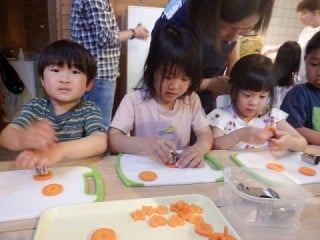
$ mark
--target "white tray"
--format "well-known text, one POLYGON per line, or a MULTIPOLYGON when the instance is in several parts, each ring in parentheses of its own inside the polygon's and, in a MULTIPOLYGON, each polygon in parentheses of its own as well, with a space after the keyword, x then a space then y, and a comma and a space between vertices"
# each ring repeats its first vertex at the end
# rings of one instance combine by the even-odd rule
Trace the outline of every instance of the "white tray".
POLYGON ((131 217, 129 213, 141 208, 144 205, 158 206, 160 203, 168 206, 172 203, 178 200, 183 200, 189 203, 195 203, 203 207, 205 221, 209 223, 213 226, 215 232, 223 232, 224 226, 228 226, 229 233, 238 240, 242 239, 240 237, 213 202, 207 197, 203 195, 179 195, 164 197, 135 199, 131 200, 111 201, 53 207, 48 209, 41 214, 35 234, 35 240, 90 240, 91 233, 98 228, 111 228, 117 233, 117 240, 125 240, 129 239, 134 240, 148 239, 153 240, 194 240, 198 239, 201 240, 205 239, 194 232, 194 225, 189 223, 179 227, 174 228, 167 226, 155 228, 151 228, 146 220, 140 221, 134 221, 131 217))

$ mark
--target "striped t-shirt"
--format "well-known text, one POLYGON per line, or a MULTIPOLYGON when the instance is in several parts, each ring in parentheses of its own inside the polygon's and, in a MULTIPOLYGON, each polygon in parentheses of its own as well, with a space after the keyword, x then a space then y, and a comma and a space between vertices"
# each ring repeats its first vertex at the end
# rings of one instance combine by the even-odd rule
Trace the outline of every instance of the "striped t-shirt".
POLYGON ((77 105, 69 111, 63 114, 57 116, 54 112, 50 99, 46 98, 33 98, 23 106, 22 110, 18 113, 17 117, 11 122, 23 128, 24 128, 36 120, 47 119, 53 123, 53 127, 56 132, 56 135, 59 141, 65 141, 78 139, 89 135, 96 131, 103 132, 107 132, 103 122, 101 110, 92 102, 88 101, 82 101, 77 105))

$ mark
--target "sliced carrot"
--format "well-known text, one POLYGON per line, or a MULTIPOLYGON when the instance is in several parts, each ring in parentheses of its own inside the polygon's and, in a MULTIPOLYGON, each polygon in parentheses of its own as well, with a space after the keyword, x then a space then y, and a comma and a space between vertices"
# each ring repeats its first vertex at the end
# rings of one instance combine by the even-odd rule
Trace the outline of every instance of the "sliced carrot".
POLYGON ((275 171, 281 172, 285 170, 285 168, 282 164, 278 163, 268 163, 267 166, 268 169, 275 171))
POLYGON ((52 178, 53 176, 52 172, 50 171, 47 172, 49 173, 42 175, 35 175, 33 176, 34 180, 39 181, 44 181, 52 178))
POLYGON ((203 213, 203 208, 200 206, 196 204, 192 203, 191 205, 190 203, 190 208, 192 209, 194 213, 198 213, 199 214, 203 213))
POLYGON ((146 215, 145 212, 144 212, 141 210, 137 210, 135 211, 130 213, 130 215, 133 219, 135 221, 141 220, 145 220, 146 215))
POLYGON ((149 216, 156 212, 156 208, 155 208, 151 206, 142 206, 142 209, 141 209, 145 214, 149 216))
POLYGON ((210 224, 206 223, 199 223, 201 224, 196 224, 195 227, 195 232, 200 235, 206 237, 207 237, 213 232, 213 228, 210 224))
POLYGON ((193 214, 188 220, 189 222, 193 224, 197 224, 204 223, 204 219, 202 215, 197 214, 193 214))
POLYGON ((274 136, 276 132, 276 130, 277 130, 275 126, 269 125, 271 126, 266 127, 267 130, 272 132, 274 136))
POLYGON ((146 181, 152 181, 156 180, 158 176, 157 175, 155 172, 151 171, 142 171, 141 173, 140 171, 139 177, 141 180, 146 181))
POLYGON ((179 216, 177 215, 173 215, 169 218, 168 223, 168 225, 172 227, 181 226, 185 224, 185 220, 179 216))
POLYGON ((305 175, 310 176, 315 176, 317 172, 316 171, 315 169, 308 167, 300 167, 299 170, 299 172, 305 175))
POLYGON ((183 210, 184 209, 189 208, 189 204, 182 200, 181 200, 170 204, 170 210, 174 212, 179 212, 183 210))
POLYGON ((93 232, 91 236, 91 240, 116 240, 116 234, 114 230, 110 228, 98 228, 93 232))
POLYGON ((152 216, 151 216, 149 224, 152 228, 160 227, 161 226, 165 226, 167 223, 166 217, 165 219, 163 216, 159 215, 154 215, 152 216))
POLYGON ((60 194, 62 191, 63 193, 63 186, 60 184, 49 184, 44 187, 43 187, 42 191, 43 195, 48 196, 54 196, 60 194))
POLYGON ((168 207, 167 207, 163 205, 159 205, 156 209, 156 212, 159 214, 168 214, 169 210, 168 207))
POLYGON ((177 168, 175 164, 167 163, 165 165, 170 168, 177 168))
POLYGON ((187 208, 181 209, 181 210, 177 212, 177 215, 184 219, 189 221, 192 217, 193 216, 193 212, 191 208, 189 207, 187 208))

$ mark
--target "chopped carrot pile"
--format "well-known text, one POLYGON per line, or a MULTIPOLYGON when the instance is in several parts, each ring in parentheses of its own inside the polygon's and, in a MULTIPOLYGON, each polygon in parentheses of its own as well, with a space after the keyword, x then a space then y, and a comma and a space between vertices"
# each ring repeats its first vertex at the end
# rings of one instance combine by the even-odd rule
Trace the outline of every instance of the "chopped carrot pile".
POLYGON ((162 226, 176 227, 185 225, 187 222, 194 225, 194 231, 199 235, 205 237, 209 240, 236 240, 233 236, 229 235, 227 226, 225 226, 223 232, 215 232, 213 226, 205 221, 203 214, 205 210, 200 206, 194 203, 188 203, 182 200, 180 200, 169 204, 169 207, 164 205, 160 205, 156 207, 150 206, 144 206, 130 213, 130 215, 134 221, 143 220, 148 220, 150 228, 156 228, 162 226), (166 218, 166 213, 168 215, 166 218))

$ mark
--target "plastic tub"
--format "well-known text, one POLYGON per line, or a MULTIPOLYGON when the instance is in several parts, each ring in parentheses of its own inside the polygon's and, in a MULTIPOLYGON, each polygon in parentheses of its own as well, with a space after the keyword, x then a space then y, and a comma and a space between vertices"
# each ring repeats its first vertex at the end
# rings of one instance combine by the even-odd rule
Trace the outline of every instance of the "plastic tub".
POLYGON ((299 217, 308 199, 307 194, 303 187, 295 183, 281 173, 263 169, 232 167, 224 168, 224 186, 220 193, 220 197, 224 210, 233 222, 242 228, 253 228, 256 232, 260 227, 260 230, 267 230, 269 233, 271 227, 273 231, 280 230, 280 232, 293 232, 299 228, 299 217))

